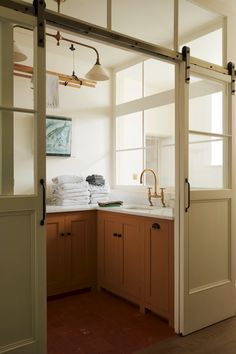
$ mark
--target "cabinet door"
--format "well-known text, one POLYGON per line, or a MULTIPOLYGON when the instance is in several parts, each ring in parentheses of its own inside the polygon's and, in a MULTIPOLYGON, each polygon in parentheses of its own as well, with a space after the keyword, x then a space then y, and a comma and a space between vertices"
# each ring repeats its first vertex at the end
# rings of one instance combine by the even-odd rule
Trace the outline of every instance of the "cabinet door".
POLYGON ((123 230, 124 258, 123 262, 124 266, 124 285, 123 283, 125 293, 135 299, 140 298, 141 294, 142 281, 143 277, 143 256, 142 252, 144 252, 143 235, 140 222, 137 222, 140 220, 127 220, 127 217, 124 217, 123 230))
POLYGON ((86 212, 82 211, 84 212, 68 214, 66 217, 66 227, 68 238, 68 262, 69 285, 71 290, 76 289, 93 286, 95 282, 95 271, 96 257, 95 253, 96 245, 96 215, 90 212, 86 212))
POLYGON ((170 258, 169 260, 170 254, 169 250, 170 248, 170 238, 168 221, 152 220, 151 222, 147 222, 146 227, 146 300, 150 308, 158 314, 166 318, 169 318, 170 308, 170 258))
POLYGON ((104 279, 107 285, 113 289, 121 290, 123 286, 123 236, 122 238, 123 232, 122 223, 118 222, 113 219, 105 219, 104 222, 104 279))
POLYGON ((64 228, 64 215, 56 215, 48 214, 47 217, 47 280, 48 296, 57 294, 60 290, 64 288, 66 284, 66 259, 65 246, 66 240, 64 228))

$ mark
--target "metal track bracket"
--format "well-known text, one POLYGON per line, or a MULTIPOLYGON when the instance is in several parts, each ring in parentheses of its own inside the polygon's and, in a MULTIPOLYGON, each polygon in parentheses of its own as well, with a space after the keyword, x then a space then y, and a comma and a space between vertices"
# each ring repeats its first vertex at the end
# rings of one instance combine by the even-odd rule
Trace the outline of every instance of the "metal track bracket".
POLYGON ((34 0, 33 3, 33 4, 35 11, 35 16, 37 16, 37 36, 38 46, 44 48, 45 46, 45 22, 46 24, 45 17, 45 10, 46 4, 44 0, 34 0))
POLYGON ((185 45, 182 49, 182 53, 183 59, 185 62, 185 81, 188 85, 190 82, 190 48, 186 46, 185 45))
POLYGON ((231 75, 231 94, 234 95, 235 95, 235 64, 231 62, 230 61, 227 65, 227 70, 228 68, 229 75, 231 75))

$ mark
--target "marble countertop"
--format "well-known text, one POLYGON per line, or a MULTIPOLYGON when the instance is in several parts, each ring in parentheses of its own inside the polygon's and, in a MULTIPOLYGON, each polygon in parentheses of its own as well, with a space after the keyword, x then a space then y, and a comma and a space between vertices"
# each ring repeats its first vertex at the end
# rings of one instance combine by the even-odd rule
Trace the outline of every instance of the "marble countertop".
POLYGON ((140 205, 130 204, 114 207, 98 207, 95 203, 90 205, 74 206, 60 206, 48 205, 46 209, 47 213, 73 212, 78 211, 101 210, 101 211, 110 212, 120 213, 134 215, 149 217, 155 217, 170 220, 174 220, 174 208, 151 207, 144 205, 140 205))

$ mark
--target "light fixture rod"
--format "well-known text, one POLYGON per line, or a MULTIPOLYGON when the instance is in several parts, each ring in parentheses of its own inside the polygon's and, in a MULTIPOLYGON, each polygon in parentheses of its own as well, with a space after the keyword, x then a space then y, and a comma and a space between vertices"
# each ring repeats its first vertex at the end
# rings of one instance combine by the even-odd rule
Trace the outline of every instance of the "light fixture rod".
POLYGON ((46 35, 54 38, 58 41, 59 40, 60 42, 60 40, 75 44, 88 48, 93 49, 96 53, 97 58, 96 63, 96 64, 100 64, 100 61, 99 54, 96 48, 94 47, 80 42, 66 38, 62 36, 61 35, 59 39, 56 33, 56 35, 48 33, 46 33, 46 35))
MULTIPOLYGON (((96 64, 100 64, 100 59, 98 51, 95 47, 79 42, 61 36, 59 30, 56 35, 50 33, 46 33, 47 36, 52 37, 57 40, 58 44, 60 40, 62 40, 71 43, 75 44, 91 49, 95 51, 97 57, 96 62, 96 64)), ((15 25, 12 27, 16 28, 20 28, 33 31, 31 28, 25 26, 19 25, 15 25)))

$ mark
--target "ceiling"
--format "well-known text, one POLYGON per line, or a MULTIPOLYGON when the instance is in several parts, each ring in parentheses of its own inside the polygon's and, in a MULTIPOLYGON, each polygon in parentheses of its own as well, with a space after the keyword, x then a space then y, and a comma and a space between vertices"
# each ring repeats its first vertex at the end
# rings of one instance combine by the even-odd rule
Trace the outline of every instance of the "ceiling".
MULTIPOLYGON (((113 30, 150 42, 172 48, 173 46, 173 36, 174 0, 112 0, 112 25, 113 30)), ((221 21, 222 17, 218 14, 210 12, 198 6, 191 1, 185 0, 179 0, 180 5, 179 22, 179 32, 182 37, 184 43, 184 38, 217 22, 221 21)), ((61 13, 78 18, 96 25, 106 27, 107 15, 107 0, 66 0, 61 6, 61 13)), ((141 56, 133 52, 116 48, 70 34, 65 34, 64 36, 96 47, 99 52, 101 59, 101 63, 106 67, 111 68, 115 68, 141 57, 141 56)), ((59 48, 53 38, 47 38, 47 53, 57 53, 58 56, 68 56, 70 43, 61 43, 59 48)), ((78 47, 77 55, 83 60, 87 61, 89 50, 82 47, 78 47)), ((46 0, 47 8, 57 12, 57 3, 53 0, 46 0)), ((229 7, 235 5, 236 0, 214 0, 226 3, 229 7)), ((97 59, 93 53, 88 58, 93 62, 97 59)), ((56 29, 48 29, 49 32, 55 32, 56 29)), ((21 32, 21 36, 27 35, 21 32)), ((24 44, 27 46, 27 39, 24 44)), ((31 4, 32 0, 28 0, 31 4)))

